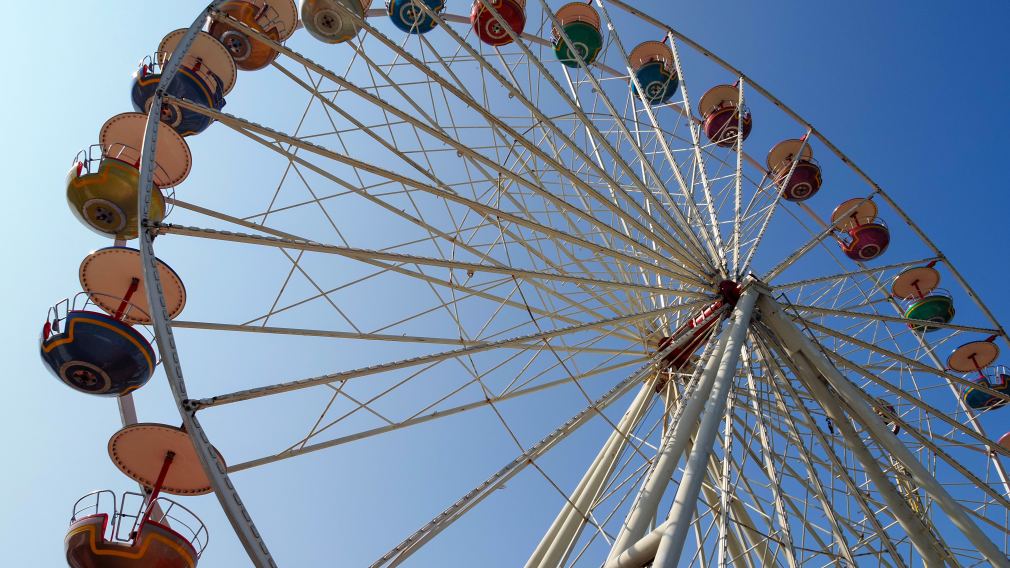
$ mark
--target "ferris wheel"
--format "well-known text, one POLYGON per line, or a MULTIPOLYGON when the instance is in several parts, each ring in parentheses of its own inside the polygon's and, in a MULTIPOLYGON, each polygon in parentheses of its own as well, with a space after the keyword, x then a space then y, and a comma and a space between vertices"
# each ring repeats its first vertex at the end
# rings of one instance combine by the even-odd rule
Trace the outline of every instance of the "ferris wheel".
MULTIPOLYGON (((210 531, 189 507, 165 496, 215 495, 235 534, 254 566, 284 565, 283 543, 271 539, 271 517, 325 530, 347 511, 315 507, 310 517, 268 508, 242 485, 241 476, 272 470, 369 445, 402 454, 424 447, 411 468, 389 468, 386 459, 327 462, 328 493, 397 492, 415 482, 418 496, 442 498, 413 529, 390 535, 369 565, 390 568, 420 557, 465 526, 492 509, 497 523, 523 526, 507 544, 531 567, 769 565, 1010 566, 1010 438, 1001 409, 1010 399, 1010 370, 999 364, 1009 336, 961 274, 893 199, 835 145, 755 81, 664 22, 621 0, 561 3, 544 0, 388 0, 384 8, 349 0, 216 0, 187 28, 169 30, 136 70, 124 111, 101 124, 96 142, 75 158, 66 182, 70 210, 85 226, 114 242, 85 256, 79 269, 81 292, 51 307, 40 336, 41 359, 59 380, 85 394, 115 398, 124 424, 106 447, 113 462, 140 490, 91 492, 75 504, 64 546, 71 567, 196 566, 210 531), (182 424, 141 422, 132 402, 162 368, 182 424), (484 472, 476 481, 445 473, 456 465, 484 472), (232 151, 197 147, 211 132, 232 151)), ((360 505, 340 532, 346 543, 399 514, 360 505)), ((288 476, 271 487, 304 483, 288 476)))

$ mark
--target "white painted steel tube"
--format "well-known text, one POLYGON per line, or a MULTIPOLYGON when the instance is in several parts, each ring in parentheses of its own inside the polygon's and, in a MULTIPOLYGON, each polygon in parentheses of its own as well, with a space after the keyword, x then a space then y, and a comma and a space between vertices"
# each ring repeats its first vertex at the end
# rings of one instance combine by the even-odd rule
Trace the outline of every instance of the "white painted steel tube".
POLYGON ((709 359, 694 391, 687 393, 688 400, 682 403, 683 411, 668 430, 665 441, 654 466, 642 487, 611 550, 610 559, 617 557, 634 543, 646 535, 653 520, 656 516, 660 501, 669 483, 670 478, 693 435, 695 427, 712 390, 729 335, 728 330, 720 338, 713 353, 709 359))
MULTIPOLYGON (((621 450, 626 443, 628 434, 641 419, 643 411, 652 394, 651 389, 645 388, 637 397, 603 447, 562 509, 526 563, 526 568, 558 566, 568 554, 573 543, 584 525, 583 514, 589 510, 601 491, 614 467, 621 450)), ((685 344, 693 338, 693 334, 686 334, 655 355, 662 356, 685 344)), ((709 314, 709 318, 721 317, 722 310, 709 314)))
POLYGON ((978 550, 994 566, 1010 567, 1010 561, 967 515, 962 507, 925 468, 905 445, 893 435, 883 422, 867 405, 864 394, 835 368, 819 349, 790 322, 781 312, 781 306, 768 296, 761 298, 761 311, 763 320, 789 348, 803 354, 833 388, 850 409, 851 415, 867 429, 879 445, 897 459, 909 472, 917 485, 923 489, 941 508, 947 515, 950 521, 978 550))
POLYGON ((654 393, 649 385, 645 384, 636 397, 588 469, 568 501, 525 565, 529 568, 536 566, 555 566, 560 565, 576 539, 584 523, 583 517, 591 508, 611 473, 622 450, 625 446, 628 434, 642 418, 650 400, 654 393))
POLYGON ((656 568, 673 568, 678 564, 691 521, 697 506, 697 502, 702 483, 705 477, 705 470, 720 423, 724 416, 727 398, 735 376, 738 363, 759 291, 752 285, 741 295, 734 312, 734 322, 728 333, 728 338, 715 380, 711 397, 707 402, 693 450, 688 458, 687 465, 669 514, 670 522, 662 534, 653 564, 656 568))

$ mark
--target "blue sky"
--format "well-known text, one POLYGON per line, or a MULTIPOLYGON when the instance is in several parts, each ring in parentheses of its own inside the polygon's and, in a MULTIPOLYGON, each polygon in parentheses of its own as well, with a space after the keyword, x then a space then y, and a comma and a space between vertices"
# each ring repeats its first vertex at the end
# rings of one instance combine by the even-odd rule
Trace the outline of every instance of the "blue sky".
MULTIPOLYGON (((739 1, 722 3, 647 2, 647 9, 746 72, 814 124, 892 194, 965 275, 1002 323, 1010 321, 1006 213, 1010 205, 1006 164, 1010 143, 1010 115, 1003 110, 1002 98, 1010 89, 1004 24, 1010 11, 1004 3, 961 4, 864 1, 837 3, 739 1)), ((0 484, 9 490, 0 517, 0 537, 11 565, 54 566, 62 563, 62 536, 74 499, 95 487, 131 488, 108 460, 104 447, 119 421, 112 401, 89 399, 58 384, 43 369, 37 355, 37 338, 47 306, 75 291, 77 266, 87 251, 110 243, 80 227, 65 206, 63 179, 76 151, 94 142, 104 119, 129 108, 129 77, 142 55, 152 52, 165 31, 188 24, 200 3, 184 1, 155 5, 117 0, 88 4, 58 1, 48 7, 44 21, 29 3, 17 2, 9 19, 17 23, 0 40, 5 54, 0 71, 8 79, 0 93, 0 129, 9 166, 4 187, 10 212, 2 226, 6 244, 0 290, 6 300, 4 358, 8 369, 7 390, 0 403, 0 418, 7 456, 0 471, 0 484)), ((303 476, 304 488, 320 495, 320 504, 299 510, 304 516, 332 520, 334 533, 355 530, 355 520, 341 514, 343 506, 389 509, 390 525, 384 535, 362 535, 362 549, 383 550, 418 524, 409 517, 450 502, 489 470, 463 464, 446 470, 446 477, 458 476, 457 491, 441 493, 397 482, 380 501, 323 499, 340 489, 329 485, 330 470, 313 468, 324 463, 308 458, 280 465, 269 474, 239 481, 252 494, 271 491, 271 484, 291 471, 303 476), (323 516, 316 507, 333 507, 323 516)), ((242 566, 240 552, 211 496, 191 500, 213 531, 206 566, 242 566)), ((300 517, 262 521, 283 565, 314 565, 320 557, 300 554, 300 517)), ((501 566, 512 565, 525 554, 506 545, 512 535, 527 541, 540 525, 494 531, 494 519, 484 519, 471 536, 482 551, 502 550, 501 566)), ((268 353, 283 349, 281 340, 269 340, 258 354, 223 348, 217 363, 223 376, 259 365, 281 364, 268 353)), ((138 401, 143 420, 178 422, 160 374, 138 401)), ((203 267, 227 266, 254 279, 257 271, 208 247, 179 260, 192 275, 203 267)), ((192 179, 201 181, 201 161, 216 159, 242 168, 241 149, 217 146, 210 137, 192 142, 197 164, 192 179)), ((350 445, 339 459, 350 470, 359 460, 381 465, 389 448, 350 445)), ((244 96, 271 96, 268 78, 246 74, 239 79, 244 96)), ((247 188, 229 188, 224 178, 198 188, 237 200, 247 188)), ((478 444, 478 438, 461 435, 445 444, 478 444)), ((449 0, 450 12, 465 12, 460 0, 449 0)), ((405 454, 432 450, 403 447, 405 454)), ((502 443, 498 457, 512 455, 502 443)))

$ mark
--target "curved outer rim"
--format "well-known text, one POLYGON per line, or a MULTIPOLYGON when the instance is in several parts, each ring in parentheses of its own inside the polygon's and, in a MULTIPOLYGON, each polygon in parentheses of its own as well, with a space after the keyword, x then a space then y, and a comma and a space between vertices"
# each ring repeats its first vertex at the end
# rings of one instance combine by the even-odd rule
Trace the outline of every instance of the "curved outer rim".
MULTIPOLYGON (((147 217, 151 203, 157 124, 165 89, 174 79, 182 58, 210 15, 225 0, 213 0, 199 15, 180 42, 182 49, 177 49, 163 70, 162 87, 155 94, 149 114, 141 156, 139 219, 140 245, 145 281, 148 295, 158 346, 171 390, 184 425, 194 443, 201 463, 210 478, 214 492, 254 565, 265 568, 277 566, 224 468, 219 468, 214 455, 215 450, 195 415, 196 410, 191 407, 165 305, 153 249, 153 240, 147 217)), ((948 258, 883 188, 814 126, 746 74, 691 39, 655 18, 620 0, 608 0, 611 4, 663 30, 723 68, 745 80, 749 86, 802 126, 871 187, 889 206, 936 256, 945 263, 956 280, 997 331, 1009 348, 1010 337, 991 311, 948 258)), ((386 14, 382 10, 366 10, 366 18, 386 14)), ((454 22, 465 18, 446 15, 445 20, 454 22)), ((602 0, 596 0, 596 4, 602 7, 602 0)))
POLYGON ((276 568, 276 564, 223 466, 217 462, 214 449, 194 412, 187 405, 188 396, 168 315, 153 248, 153 236, 146 228, 152 198, 154 163, 160 113, 165 91, 175 78, 182 60, 212 11, 225 0, 213 0, 198 16, 186 32, 162 73, 161 85, 154 95, 148 117, 141 154, 139 220, 139 237, 145 284, 158 346, 169 385, 185 428, 193 442, 197 456, 209 479, 214 492, 253 564, 258 568, 276 568))

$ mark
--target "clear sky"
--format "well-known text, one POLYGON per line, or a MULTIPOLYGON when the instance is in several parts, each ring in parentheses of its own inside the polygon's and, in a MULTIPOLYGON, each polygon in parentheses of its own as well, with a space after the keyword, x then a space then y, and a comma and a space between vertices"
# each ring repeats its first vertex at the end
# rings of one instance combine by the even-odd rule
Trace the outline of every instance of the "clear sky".
MULTIPOLYGON (((1010 88, 1005 24, 1010 13, 1007 3, 873 2, 675 2, 645 1, 646 9, 745 71, 815 125, 891 193, 959 268, 1004 325, 1010 322, 1007 213, 1010 208, 1006 154, 1010 149, 1010 118, 1003 101, 1010 88)), ((8 5, 8 29, 1 38, 0 132, 8 167, 3 186, 7 207, 0 297, 5 299, 3 358, 7 369, 6 391, 0 398, 0 424, 5 458, 0 461, 0 485, 8 491, 0 510, 0 540, 8 566, 61 566, 62 538, 73 502, 91 488, 132 488, 109 462, 104 443, 120 424, 113 401, 87 398, 53 381, 39 362, 37 338, 48 306, 76 291, 78 262, 90 250, 110 243, 82 228, 69 214, 64 197, 64 178, 76 151, 96 141, 97 130, 107 117, 129 109, 129 78, 139 58, 153 51, 165 31, 188 25, 201 3, 184 0, 157 4, 116 0, 85 3, 56 0, 43 10, 27 1, 8 5)), ((391 522, 404 509, 419 519, 437 503, 448 504, 489 469, 461 476, 455 493, 396 492, 370 505, 390 510, 391 525, 384 535, 361 535, 363 549, 382 551, 417 525, 416 521, 391 522)), ((286 566, 318 565, 320 556, 300 556, 304 519, 333 523, 333 532, 354 531, 354 520, 342 516, 340 505, 325 501, 326 515, 308 503, 297 517, 264 521, 279 558, 286 566)), ((205 566, 245 566, 245 561, 212 497, 189 500, 213 531, 205 566)), ((541 526, 497 529, 490 519, 475 538, 483 552, 500 550, 501 566, 514 566, 527 552, 508 546, 511 530, 533 533, 541 526)), ((161 373, 138 398, 142 420, 178 423, 161 373)), ((255 477, 240 486, 253 494, 271 491, 287 471, 309 470, 321 463, 308 459, 278 466, 277 478, 255 477)), ((219 159, 241 165, 241 156, 211 139, 193 142, 197 161, 219 159)), ((188 273, 227 262, 211 247, 186 251, 188 273)), ((356 460, 383 460, 389 448, 348 446, 340 466, 352 470, 356 460)), ((325 494, 342 490, 329 484, 327 470, 307 471, 302 490, 325 494)), ((269 81, 242 76, 244 96, 271 97, 269 81)), ((217 364, 222 376, 241 366, 244 353, 223 351, 217 364)), ((461 0, 449 0, 449 12, 469 11, 461 0)), ((332 558, 361 558, 349 550, 332 550, 332 558)), ((462 565, 463 557, 444 557, 442 566, 462 565)), ((398 485, 399 472, 389 472, 389 484, 398 485)), ((466 469, 447 468, 447 477, 466 469)), ((308 544, 315 554, 326 546, 308 544)))

